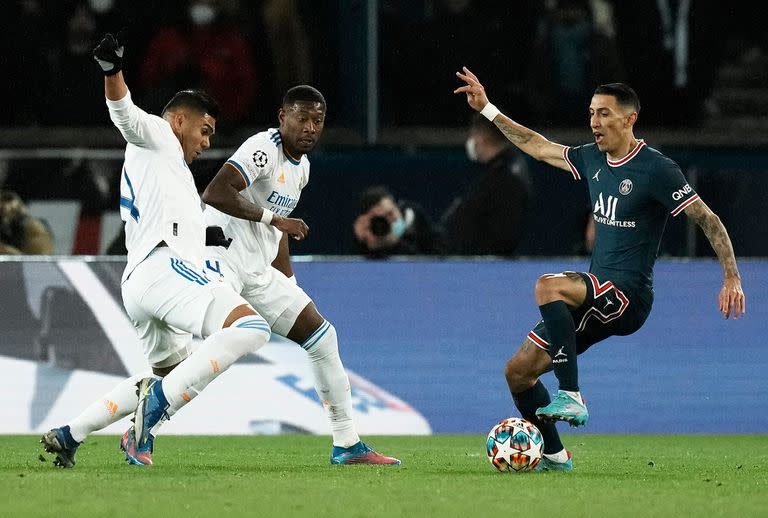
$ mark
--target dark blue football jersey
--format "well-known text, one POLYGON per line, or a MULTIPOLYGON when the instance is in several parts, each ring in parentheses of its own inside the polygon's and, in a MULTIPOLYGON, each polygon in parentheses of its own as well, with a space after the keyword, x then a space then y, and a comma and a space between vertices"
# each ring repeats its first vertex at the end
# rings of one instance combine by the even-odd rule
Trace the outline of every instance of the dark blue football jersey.
POLYGON ((621 160, 613 161, 593 143, 564 149, 564 157, 575 180, 585 180, 588 185, 596 231, 596 237, 590 269, 597 277, 611 279, 628 287, 643 291, 652 289, 654 264, 658 253, 661 239, 669 214, 676 216, 699 198, 689 184, 675 162, 639 140, 634 150, 621 160))

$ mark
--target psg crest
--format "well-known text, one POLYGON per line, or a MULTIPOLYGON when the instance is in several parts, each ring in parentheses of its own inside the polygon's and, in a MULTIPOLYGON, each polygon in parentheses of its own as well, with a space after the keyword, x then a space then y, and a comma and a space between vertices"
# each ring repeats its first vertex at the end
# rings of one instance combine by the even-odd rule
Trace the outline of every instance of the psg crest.
POLYGON ((630 193, 633 187, 632 181, 628 179, 624 179, 620 184, 619 186, 619 190, 622 195, 626 195, 630 193))
POLYGON ((268 161, 268 157, 267 153, 261 150, 259 150, 254 153, 252 157, 254 164, 258 167, 262 168, 267 165, 268 161))

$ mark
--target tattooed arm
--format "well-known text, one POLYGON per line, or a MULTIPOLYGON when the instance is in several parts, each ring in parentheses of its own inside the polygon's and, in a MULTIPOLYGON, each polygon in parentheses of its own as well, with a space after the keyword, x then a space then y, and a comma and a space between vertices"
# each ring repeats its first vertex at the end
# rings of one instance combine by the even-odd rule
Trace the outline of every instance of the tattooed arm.
MULTIPOLYGON (((550 141, 538 133, 517 123, 500 112, 494 117, 493 122, 507 138, 511 142, 524 152, 536 159, 544 161, 553 166, 567 171, 571 170, 563 157, 564 146, 550 141)), ((465 93, 469 105, 478 112, 483 110, 489 102, 483 86, 475 75, 464 66, 463 72, 456 72, 457 77, 467 83, 453 91, 457 94, 465 93)))
POLYGON ((684 210, 687 216, 693 220, 700 226, 715 252, 723 269, 724 279, 723 286, 719 294, 719 310, 726 319, 732 314, 735 319, 746 311, 745 298, 741 285, 741 279, 737 266, 732 244, 726 229, 719 218, 703 201, 703 199, 691 204, 684 210))

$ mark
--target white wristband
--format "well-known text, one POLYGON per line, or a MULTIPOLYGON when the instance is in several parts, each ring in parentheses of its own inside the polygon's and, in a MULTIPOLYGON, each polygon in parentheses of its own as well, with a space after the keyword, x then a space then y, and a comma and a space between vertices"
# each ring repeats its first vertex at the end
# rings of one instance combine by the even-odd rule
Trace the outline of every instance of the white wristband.
POLYGON ((496 106, 489 102, 485 106, 480 113, 490 121, 492 122, 495 118, 500 112, 500 111, 496 106))
POLYGON ((271 224, 274 214, 273 212, 268 209, 264 208, 260 219, 260 222, 268 225, 271 224))

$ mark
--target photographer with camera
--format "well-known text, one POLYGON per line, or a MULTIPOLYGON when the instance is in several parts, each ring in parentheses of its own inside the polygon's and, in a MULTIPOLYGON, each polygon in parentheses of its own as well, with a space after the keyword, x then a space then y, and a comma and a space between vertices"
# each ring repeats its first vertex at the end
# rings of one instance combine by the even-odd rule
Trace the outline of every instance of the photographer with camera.
POLYGON ((437 241, 433 226, 421 207, 411 202, 403 201, 398 202, 387 188, 382 186, 374 186, 364 190, 360 200, 360 212, 353 225, 354 232, 359 252, 371 258, 385 258, 391 255, 407 255, 432 254, 437 252, 437 241))
POLYGON ((26 206, 20 197, 14 191, 0 191, 0 255, 51 255, 54 249, 53 239, 50 233, 43 223, 30 215, 26 206))

